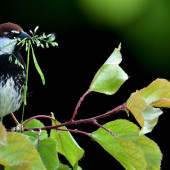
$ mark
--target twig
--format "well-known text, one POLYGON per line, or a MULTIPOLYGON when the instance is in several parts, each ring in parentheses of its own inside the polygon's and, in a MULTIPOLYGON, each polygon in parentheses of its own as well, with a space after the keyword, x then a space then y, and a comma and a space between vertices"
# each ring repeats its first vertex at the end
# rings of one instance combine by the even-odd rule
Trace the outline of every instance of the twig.
MULTIPOLYGON (((62 123, 58 125, 51 126, 41 127, 41 130, 58 129, 59 127, 73 125, 84 123, 89 123, 93 124, 94 121, 98 119, 100 119, 105 117, 116 113, 121 110, 124 110, 126 107, 126 103, 123 103, 123 104, 117 107, 112 110, 105 113, 101 115, 90 118, 78 120, 74 121, 74 120, 62 123)), ((52 119, 51 117, 43 115, 38 115, 40 116, 35 116, 29 119, 29 121, 35 118, 47 118, 52 119)), ((30 130, 39 131, 39 128, 24 128, 23 131, 28 131, 30 130)), ((28 119, 27 122, 28 124, 28 119)))
POLYGON ((53 118, 49 116, 43 115, 36 115, 38 116, 34 116, 26 120, 26 121, 23 125, 23 129, 25 127, 28 122, 34 119, 41 118, 45 118, 50 119, 54 121, 55 124, 56 122, 57 121, 53 118))
POLYGON ((93 124, 103 129, 108 132, 115 138, 117 137, 117 136, 113 134, 110 130, 101 125, 95 121, 94 120, 93 124))
POLYGON ((17 126, 18 124, 19 126, 19 123, 14 114, 12 113, 10 114, 17 126))
POLYGON ((90 91, 88 89, 83 95, 78 102, 73 114, 73 115, 70 121, 73 121, 74 120, 77 113, 78 109, 80 106, 82 102, 87 95, 88 93, 89 95, 90 91))
POLYGON ((89 136, 90 137, 91 137, 91 133, 88 133, 84 131, 82 131, 75 129, 66 129, 58 128, 55 130, 68 131, 74 133, 78 133, 89 136))

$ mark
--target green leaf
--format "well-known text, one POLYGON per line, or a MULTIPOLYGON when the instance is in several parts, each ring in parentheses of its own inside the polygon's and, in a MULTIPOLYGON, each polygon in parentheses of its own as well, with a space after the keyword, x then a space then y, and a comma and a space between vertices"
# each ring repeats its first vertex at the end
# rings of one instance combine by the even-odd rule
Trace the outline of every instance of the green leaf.
POLYGON ((36 33, 39 28, 39 26, 36 26, 34 30, 34 35, 36 33))
POLYGON ((58 46, 58 43, 56 42, 50 42, 50 43, 53 47, 58 46))
POLYGON ((29 31, 33 36, 33 34, 32 30, 29 30, 29 31))
POLYGON ((12 55, 10 55, 9 58, 10 64, 12 61, 12 55))
POLYGON ((119 65, 121 63, 122 59, 122 57, 120 51, 116 48, 114 51, 104 64, 98 71, 95 76, 90 86, 90 91, 93 91, 102 93, 106 94, 111 95, 117 92, 117 91, 120 87, 128 78, 127 74, 125 73, 119 65))
POLYGON ((34 50, 31 44, 32 53, 34 64, 41 78, 43 85, 45 84, 45 79, 40 67, 39 66, 37 60, 35 56, 34 50))
POLYGON ((143 135, 144 136, 138 136, 134 134, 135 135, 127 135, 127 136, 125 135, 120 138, 125 139, 127 139, 132 141, 135 145, 143 150, 145 159, 146 159, 147 165, 147 166, 146 170, 160 170, 160 167, 162 156, 161 152, 159 148, 155 142, 143 135))
MULTIPOLYGON (((37 119, 33 119, 27 123, 25 127, 26 128, 33 128, 40 127, 44 127, 44 124, 38 120, 37 119)), ((38 136, 39 132, 37 131, 29 130, 31 131, 26 131, 22 133, 28 136, 30 136, 37 140, 38 140, 38 136)), ((41 140, 48 138, 48 135, 46 130, 45 130, 41 131, 40 141, 41 140)))
POLYGON ((45 170, 45 168, 38 153, 35 148, 31 141, 25 136, 19 133, 12 132, 8 132, 6 135, 6 139, 5 143, 0 143, 0 164, 5 166, 8 167, 15 168, 18 170, 28 170, 32 169, 37 170, 42 169, 40 170, 45 170))
POLYGON ((81 170, 83 169, 79 166, 78 165, 78 161, 73 168, 73 170, 81 170))
MULTIPOLYGON (((65 156, 68 161, 69 161, 72 166, 73 168, 77 162, 83 157, 84 153, 84 151, 78 144, 70 133, 71 132, 65 131, 55 130, 51 130, 50 135, 50 137, 56 141, 57 141, 57 151, 61 154, 65 156)), ((61 129, 66 129, 66 127, 61 127, 61 129)), ((59 122, 58 123, 59 125, 59 122)))
POLYGON ((46 48, 49 48, 49 46, 47 42, 46 43, 46 48))
POLYGON ((92 134, 93 139, 98 143, 110 154, 116 159, 120 162, 123 167, 128 170, 134 169, 139 170, 148 170, 152 169, 152 168, 156 170, 160 169, 160 167, 162 156, 158 146, 151 140, 143 135, 144 136, 139 136, 139 132, 140 132, 139 128, 134 124, 126 120, 117 120, 108 123, 104 125, 104 127, 110 130, 113 134, 117 136, 116 138, 111 135, 105 130, 101 128, 94 132, 92 134))
POLYGON ((40 44, 41 48, 44 48, 44 45, 42 43, 40 44))
POLYGON ((47 138, 43 140, 40 140, 39 143, 39 153, 44 164, 47 170, 52 170, 57 169, 58 165, 59 167, 59 162, 57 153, 56 148, 57 142, 51 138, 47 138))
POLYGON ((69 166, 65 165, 64 165, 61 163, 59 163, 59 165, 57 169, 58 170, 72 170, 69 166))
POLYGON ((156 80, 152 82, 149 86, 133 93, 131 95, 127 101, 127 107, 134 116, 142 128, 140 134, 145 134, 152 131, 152 130, 157 123, 158 121, 159 116, 163 113, 159 108, 153 108, 156 107, 170 107, 170 82, 164 79, 156 79, 156 80))
POLYGON ((36 42, 37 47, 39 47, 41 43, 39 40, 35 39, 35 44, 36 42))
POLYGON ((54 41, 55 39, 55 35, 54 34, 50 34, 46 37, 49 38, 49 41, 54 41))

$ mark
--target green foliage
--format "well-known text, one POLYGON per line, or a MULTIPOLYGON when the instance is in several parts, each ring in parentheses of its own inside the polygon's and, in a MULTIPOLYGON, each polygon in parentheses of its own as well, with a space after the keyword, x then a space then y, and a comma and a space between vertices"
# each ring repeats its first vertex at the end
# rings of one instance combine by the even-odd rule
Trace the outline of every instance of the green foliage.
POLYGON ((45 138, 47 139, 40 140, 39 144, 39 148, 38 150, 42 160, 47 170, 50 170, 57 169, 59 165, 58 155, 56 150, 57 142, 51 138, 45 138))
POLYGON ((34 50, 31 44, 32 52, 32 53, 34 64, 42 80, 43 85, 45 85, 45 79, 40 67, 39 66, 37 60, 35 56, 34 50))
POLYGON ((159 169, 162 157, 161 153, 158 146, 151 140, 143 135, 144 136, 139 136, 139 128, 134 124, 126 120, 118 120, 107 123, 103 126, 108 129, 115 135, 116 135, 116 139, 108 133, 108 132, 101 128, 94 132, 92 134, 93 139, 97 142, 110 154, 121 163, 124 168, 128 170, 135 169, 144 170, 149 169, 147 170, 154 169, 159 169))
POLYGON ((3 135, 3 141, 1 137, 0 142, 0 164, 1 164, 8 167, 20 169, 19 170, 27 169, 25 170, 36 169, 40 169, 45 170, 44 164, 43 163, 36 149, 31 141, 24 135, 20 133, 11 132, 3 133, 5 132, 4 128, 1 123, 0 127, 1 131, 0 130, 1 136, 3 135))
POLYGON ((93 91, 102 93, 110 95, 114 94, 119 88, 128 78, 127 74, 125 73, 119 65, 121 63, 122 59, 121 52, 120 54, 120 49, 117 49, 117 47, 114 51, 104 64, 98 71, 95 76, 90 86, 90 91, 93 91))
MULTIPOLYGON (((20 45, 24 46, 24 44, 26 48, 25 49, 27 52, 27 60, 26 75, 25 90, 24 88, 23 100, 24 102, 22 116, 22 123, 23 121, 24 115, 24 111, 26 103, 26 97, 28 88, 27 83, 28 85, 28 75, 29 69, 30 47, 31 49, 32 55, 35 67, 41 78, 43 85, 45 85, 45 78, 43 73, 37 61, 34 51, 32 43, 36 45, 38 47, 44 48, 44 44, 42 43, 45 43, 47 48, 49 47, 49 44, 53 46, 54 47, 59 45, 55 42, 55 38, 54 34, 51 34, 47 35, 44 33, 40 36, 36 35, 36 33, 39 27, 38 26, 33 30, 35 31, 30 30, 30 32, 32 35, 31 40, 26 39, 28 38, 21 39, 23 40, 17 39, 17 41, 19 41, 18 45, 22 44, 20 45)), ((9 58, 9 61, 11 61, 11 55, 9 58)), ((17 61, 16 64, 18 63, 20 65, 17 61)))
MULTIPOLYGON (((34 143, 37 149, 38 142, 38 138, 39 132, 35 131, 30 131, 32 130, 23 132, 23 134, 28 136, 33 143, 34 141, 34 143)), ((25 127, 26 128, 30 128, 41 127, 39 128, 44 127, 44 124, 38 120, 36 119, 32 119, 34 120, 29 121, 25 127)), ((47 132, 48 131, 44 130, 41 132, 40 139, 41 140, 46 139, 48 136, 47 132)))
MULTIPOLYGON (((78 161, 83 157, 84 151, 78 144, 70 133, 71 132, 65 131, 63 131, 51 130, 50 135, 50 137, 56 141, 57 143, 57 150, 60 154, 64 155, 69 162, 72 166, 73 167, 79 166, 78 165, 78 161)), ((61 127, 61 129, 68 129, 65 127, 61 127)), ((57 122, 55 123, 59 124, 59 122, 57 122)), ((73 169, 78 169, 76 168, 75 168, 73 169)))
MULTIPOLYGON (((23 126, 19 132, 6 132, 1 122, 0 125, 0 164, 4 165, 6 170, 22 169, 27 170, 35 169, 36 170, 42 169, 51 170, 82 170, 79 163, 84 154, 84 150, 79 145, 73 137, 71 132, 78 133, 86 135, 95 141, 107 152, 118 161, 125 169, 130 170, 134 169, 137 170, 159 170, 161 167, 162 154, 157 144, 153 141, 145 136, 146 133, 151 132, 153 128, 157 123, 159 117, 162 113, 159 107, 170 107, 170 82, 164 79, 158 79, 153 82, 147 87, 139 91, 139 90, 131 94, 127 102, 101 115, 85 119, 75 120, 76 113, 82 101, 89 92, 97 92, 109 95, 113 95, 128 78, 128 76, 119 65, 122 60, 122 56, 119 47, 115 49, 111 55, 97 72, 92 81, 89 88, 79 100, 72 117, 69 122, 59 123, 54 116, 39 115, 28 119, 22 124, 23 126), (140 130, 138 126, 127 120, 119 120, 108 122, 104 125, 100 125, 97 120, 118 112, 121 110, 130 111, 138 122, 142 129, 140 130), (90 133, 76 129, 68 129, 67 126, 80 124, 81 123, 90 123, 98 127, 97 131, 90 133), (51 126, 46 126, 36 118, 47 118, 52 120, 51 126), (60 155, 63 155, 68 161, 69 165, 64 165, 60 160, 60 155), (47 130, 50 130, 48 135, 47 130)), ((51 46, 57 46, 54 35, 52 34, 46 35, 44 32, 42 36, 35 35, 39 27, 35 27, 34 31, 30 31, 32 38, 31 40, 23 39, 18 43, 26 47, 27 55, 26 82, 26 86, 24 92, 24 97, 23 114, 26 103, 27 85, 28 81, 29 61, 30 54, 32 54, 35 67, 41 78, 43 84, 45 84, 45 79, 42 71, 38 63, 34 52, 33 45, 43 48, 51 46)), ((12 62, 15 56, 11 55, 8 60, 12 62)), ((16 64, 21 65, 16 61, 15 59, 16 64)))

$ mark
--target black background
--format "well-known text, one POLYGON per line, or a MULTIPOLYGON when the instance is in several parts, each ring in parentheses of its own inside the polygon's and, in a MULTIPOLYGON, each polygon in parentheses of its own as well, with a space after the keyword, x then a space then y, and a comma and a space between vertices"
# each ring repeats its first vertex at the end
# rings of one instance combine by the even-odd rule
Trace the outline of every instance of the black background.
MULTIPOLYGON (((165 76, 165 74, 149 71, 140 64, 139 60, 135 59, 135 55, 129 47, 128 41, 116 32, 102 27, 98 27, 87 21, 87 20, 81 13, 76 6, 67 1, 62 3, 58 3, 57 12, 55 13, 54 11, 50 13, 40 6, 36 6, 38 2, 34 4, 30 2, 26 3, 16 2, 11 1, 9 4, 4 4, 4 8, 1 8, 0 24, 8 21, 16 23, 22 27, 27 33, 30 29, 34 29, 38 25, 40 26, 39 33, 45 32, 46 34, 54 32, 59 46, 46 49, 41 49, 35 48, 35 53, 39 64, 45 76, 46 80, 45 86, 42 85, 41 80, 34 66, 32 58, 30 62, 28 90, 27 106, 25 112, 25 119, 26 119, 32 116, 41 114, 48 115, 53 112, 58 121, 63 122, 68 121, 71 117, 78 100, 81 96, 88 88, 93 77, 97 71, 113 51, 115 47, 118 47, 119 43, 122 42, 122 48, 121 52, 123 57, 123 61, 121 66, 129 76, 129 80, 123 85, 115 95, 111 96, 96 93, 92 93, 87 96, 83 102, 78 112, 77 119, 86 118, 101 114, 123 103, 127 100, 131 93, 146 86, 156 78, 165 76)), ((87 137, 80 134, 72 134, 83 149, 85 149, 85 156, 80 162, 80 166, 84 169, 123 169, 121 165, 113 158, 108 154, 96 143, 87 137)), ((168 109, 163 109, 164 113, 160 118, 158 125, 154 128, 153 132, 147 135, 157 143, 158 143, 163 154, 162 169, 168 169, 168 161, 169 151, 168 138, 169 120, 168 109)), ((121 112, 115 115, 98 122, 102 123, 121 118, 131 120, 136 123, 132 116, 128 117, 124 112, 121 112)), ((77 128, 88 132, 97 129, 90 125, 78 125, 70 128, 77 128)), ((12 119, 9 115, 5 117, 3 122, 7 128, 14 126, 12 119)), ((21 121, 21 109, 14 114, 21 121)), ((22 54, 26 62, 26 53, 23 48, 22 54)), ((43 120, 47 126, 51 122, 43 120)), ((169 78, 168 73, 165 78, 169 78)))

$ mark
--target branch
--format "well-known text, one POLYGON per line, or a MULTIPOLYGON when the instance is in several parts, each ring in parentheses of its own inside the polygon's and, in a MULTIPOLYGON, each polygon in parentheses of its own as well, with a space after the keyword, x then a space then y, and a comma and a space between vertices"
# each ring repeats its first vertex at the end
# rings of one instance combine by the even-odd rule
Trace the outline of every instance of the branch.
POLYGON ((82 102, 87 95, 88 93, 89 95, 90 91, 88 89, 83 95, 78 102, 73 114, 73 115, 70 121, 73 121, 74 120, 77 113, 78 109, 80 106, 82 102))
POLYGON ((23 125, 23 129, 25 127, 28 122, 34 119, 41 118, 45 118, 50 119, 54 121, 55 124, 56 122, 57 121, 53 118, 49 116, 43 115, 36 115, 38 116, 34 116, 26 120, 26 121, 23 125))
POLYGON ((78 133, 89 136, 90 137, 91 137, 91 133, 88 133, 84 131, 82 131, 75 129, 65 129, 57 128, 56 130, 66 131, 74 133, 78 133))
MULTIPOLYGON (((126 103, 123 103, 123 104, 113 109, 112 110, 105 113, 101 115, 90 118, 78 120, 74 121, 75 120, 71 120, 67 122, 62 123, 58 125, 50 126, 42 127, 41 130, 43 130, 58 129, 59 127, 73 125, 84 123, 89 123, 94 124, 94 120, 95 121, 97 120, 113 114, 117 113, 118 111, 126 109, 126 103)), ((37 116, 35 116, 27 120, 24 125, 25 125, 27 121, 28 124, 28 120, 29 121, 36 118, 48 118, 54 121, 55 121, 54 119, 49 116, 41 115, 37 116)), ((30 130, 39 131, 39 128, 41 127, 36 127, 38 128, 24 128, 23 131, 28 131, 30 130)))

